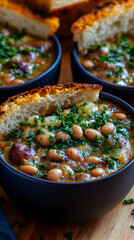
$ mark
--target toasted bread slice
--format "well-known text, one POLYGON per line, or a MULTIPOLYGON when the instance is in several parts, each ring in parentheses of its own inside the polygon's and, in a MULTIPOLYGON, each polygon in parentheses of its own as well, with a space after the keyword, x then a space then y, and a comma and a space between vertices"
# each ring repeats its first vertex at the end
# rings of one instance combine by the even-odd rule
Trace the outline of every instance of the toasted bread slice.
POLYGON ((126 33, 131 32, 131 34, 134 30, 134 1, 132 0, 118 0, 120 1, 113 0, 99 8, 88 14, 82 17, 77 21, 73 24, 71 30, 73 34, 73 40, 77 43, 79 51, 82 51, 90 48, 91 45, 97 43, 101 42, 115 36, 116 34, 121 33, 126 33))
POLYGON ((60 27, 58 31, 58 35, 64 37, 62 36, 67 36, 71 34, 71 33, 70 29, 73 22, 83 15, 89 12, 94 8, 99 5, 105 2, 107 2, 110 0, 33 0, 15 0, 17 1, 21 1, 26 3, 29 4, 30 7, 40 11, 43 13, 46 13, 46 11, 51 15, 57 16, 60 20, 60 27))
POLYGON ((67 84, 63 84, 54 86, 45 86, 44 88, 31 90, 31 91, 20 94, 10 98, 4 103, 0 106, 0 134, 7 134, 13 129, 19 126, 19 123, 27 120, 30 116, 38 114, 38 115, 42 117, 54 110, 56 106, 57 105, 62 108, 67 108, 72 106, 84 100, 95 101, 97 98, 98 100, 99 92, 102 88, 102 87, 98 85, 80 84, 71 83, 67 84))
POLYGON ((27 33, 36 36, 43 38, 47 38, 48 36, 52 36, 57 30, 59 26, 59 19, 56 17, 50 17, 44 18, 38 15, 33 13, 29 8, 24 5, 19 3, 15 3, 14 1, 6 0, 5 1, 1 0, 0 1, 0 22, 6 22, 10 25, 14 27, 20 31, 23 29, 25 29, 27 33))

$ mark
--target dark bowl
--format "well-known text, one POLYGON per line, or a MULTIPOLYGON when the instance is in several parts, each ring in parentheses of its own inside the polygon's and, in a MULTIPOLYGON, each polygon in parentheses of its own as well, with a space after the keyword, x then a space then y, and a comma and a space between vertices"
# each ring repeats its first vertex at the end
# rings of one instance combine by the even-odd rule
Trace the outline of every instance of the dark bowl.
MULTIPOLYGON (((66 183, 54 182, 36 178, 25 174, 17 170, 10 165, 0 156, 0 179, 2 186, 6 192, 21 208, 24 207, 27 211, 32 209, 32 212, 37 213, 41 216, 42 215, 44 220, 54 222, 74 223, 86 221, 96 218, 106 213, 116 206, 117 204, 121 202, 130 190, 134 183, 134 159, 133 159, 123 167, 123 168, 109 176, 87 182, 66 183)), ((134 118, 134 109, 128 104, 122 100, 107 93, 101 92, 100 97, 101 99, 105 99, 114 103, 123 108, 134 118)))
POLYGON ((110 83, 100 79, 92 75, 89 71, 84 68, 80 62, 78 57, 78 53, 76 45, 74 43, 71 52, 71 64, 74 81, 79 83, 98 84, 102 85, 104 91, 114 95, 123 99, 133 106, 134 106, 134 96, 133 98, 134 92, 134 86, 122 86, 110 83))
POLYGON ((51 38, 54 43, 55 48, 56 52, 56 58, 53 64, 44 72, 35 78, 22 84, 10 86, 0 87, 0 96, 1 94, 0 103, 1 103, 8 99, 8 98, 12 96, 29 90, 35 88, 39 87, 43 87, 45 85, 53 85, 57 83, 58 81, 60 70, 61 60, 62 52, 60 43, 57 37, 55 36, 51 37, 51 38))

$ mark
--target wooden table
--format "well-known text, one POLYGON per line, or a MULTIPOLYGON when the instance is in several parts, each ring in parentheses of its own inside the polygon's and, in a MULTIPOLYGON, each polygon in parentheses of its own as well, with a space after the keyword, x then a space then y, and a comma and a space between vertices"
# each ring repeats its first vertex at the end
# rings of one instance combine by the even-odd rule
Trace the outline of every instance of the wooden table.
MULTIPOLYGON (((107 214, 97 219, 92 221, 74 225, 70 225, 48 224, 44 223, 41 219, 33 218, 31 216, 26 214, 26 212, 22 212, 20 208, 15 205, 9 198, 4 191, 0 187, 0 199, 6 201, 3 201, 2 205, 8 220, 13 227, 13 229, 18 240, 65 240, 66 238, 64 237, 65 233, 72 232, 73 236, 73 240, 134 240, 134 229, 131 228, 130 225, 134 225, 134 216, 131 215, 131 212, 134 207, 134 203, 133 205, 126 206, 121 203, 115 208, 107 214)), ((69 53, 71 45, 71 39, 67 39, 62 41, 63 49, 63 57, 62 62, 61 73, 59 83, 67 82, 72 82, 72 77, 70 63, 70 57, 69 53)), ((134 186, 126 197, 125 199, 134 198, 134 186)))

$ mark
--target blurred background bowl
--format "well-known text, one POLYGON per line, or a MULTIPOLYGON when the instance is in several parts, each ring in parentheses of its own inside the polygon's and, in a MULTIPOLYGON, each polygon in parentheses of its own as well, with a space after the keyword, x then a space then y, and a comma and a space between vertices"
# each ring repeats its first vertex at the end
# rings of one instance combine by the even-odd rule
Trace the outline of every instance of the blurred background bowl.
MULTIPOLYGON (((116 206, 117 204, 121 202, 130 190, 134 183, 134 159, 133 159, 123 167, 123 168, 109 176, 95 180, 87 182, 66 183, 60 182, 54 182, 46 180, 36 178, 28 175, 14 168, 10 165, 0 156, 0 181, 6 193, 22 208, 26 211, 31 211, 34 215, 36 212, 39 216, 43 216, 43 220, 59 223, 59 222, 70 223, 74 223, 86 221, 96 218, 106 213, 116 206)), ((134 109, 130 105, 126 103, 122 100, 112 95, 102 92, 100 94, 100 98, 111 102, 121 107, 129 113, 134 120, 134 109)))
POLYGON ((12 96, 29 90, 35 88, 39 87, 43 87, 45 85, 53 85, 57 83, 59 78, 61 62, 61 58, 62 54, 61 45, 57 37, 55 35, 50 39, 53 41, 55 49, 56 55, 56 57, 54 63, 44 72, 35 78, 24 83, 17 85, 10 86, 0 87, 0 96, 1 94, 0 103, 1 103, 8 99, 8 98, 12 96))
POLYGON ((133 106, 134 106, 134 86, 122 86, 110 83, 100 79, 94 76, 87 70, 83 67, 79 60, 77 48, 75 43, 73 46, 71 52, 71 64, 74 81, 79 83, 98 84, 102 85, 103 87, 103 91, 110 93, 123 99, 133 106))

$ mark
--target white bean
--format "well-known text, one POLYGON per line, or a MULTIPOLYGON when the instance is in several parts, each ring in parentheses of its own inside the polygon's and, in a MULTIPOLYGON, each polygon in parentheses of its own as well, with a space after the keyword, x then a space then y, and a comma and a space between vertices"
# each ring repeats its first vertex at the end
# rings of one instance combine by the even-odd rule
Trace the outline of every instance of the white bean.
POLYGON ((51 143, 48 138, 50 137, 48 136, 54 136, 54 134, 46 131, 44 134, 40 134, 35 137, 35 141, 39 143, 40 143, 41 146, 49 146, 51 143))
POLYGON ((92 176, 97 177, 102 176, 104 174, 104 170, 101 168, 95 168, 91 170, 90 173, 92 176))
POLYGON ((20 170, 25 173, 29 175, 33 175, 32 176, 37 174, 38 173, 38 169, 36 167, 29 165, 25 165, 21 167, 20 166, 20 170))
POLYGON ((11 81, 10 85, 16 85, 24 83, 24 81, 19 79, 14 79, 16 80, 11 81))
POLYGON ((73 148, 68 148, 66 151, 67 156, 71 159, 76 161, 80 161, 82 158, 82 157, 77 149, 73 148))
POLYGON ((89 128, 90 129, 86 129, 84 132, 85 135, 89 140, 94 141, 96 137, 99 139, 101 139, 101 135, 97 130, 89 128))
POLYGON ((101 132, 105 134, 112 134, 114 131, 115 127, 113 123, 108 123, 104 124, 101 128, 101 132))
POLYGON ((65 140, 69 139, 70 137, 69 133, 59 132, 55 134, 57 135, 55 137, 56 141, 60 139, 65 140))
POLYGON ((7 143, 8 142, 2 141, 0 143, 0 148, 3 149, 6 147, 7 143))
POLYGON ((83 131, 81 127, 79 125, 75 124, 72 126, 73 133, 72 136, 74 137, 72 138, 78 139, 83 137, 83 131))
POLYGON ((99 164, 103 162, 100 158, 93 156, 88 156, 85 160, 85 161, 95 165, 98 164, 99 164))
POLYGON ((113 118, 117 119, 118 120, 125 120, 127 118, 126 114, 117 112, 118 113, 113 113, 113 118))
POLYGON ((94 67, 94 63, 90 60, 86 59, 88 60, 83 61, 83 67, 87 69, 92 69, 90 68, 94 67))
POLYGON ((55 168, 50 170, 49 170, 47 174, 47 179, 51 181, 57 181, 61 179, 62 175, 62 170, 58 169, 59 168, 55 168))
POLYGON ((47 157, 48 159, 58 161, 63 160, 61 159, 65 156, 64 152, 56 149, 50 149, 48 153, 47 152, 47 157))

